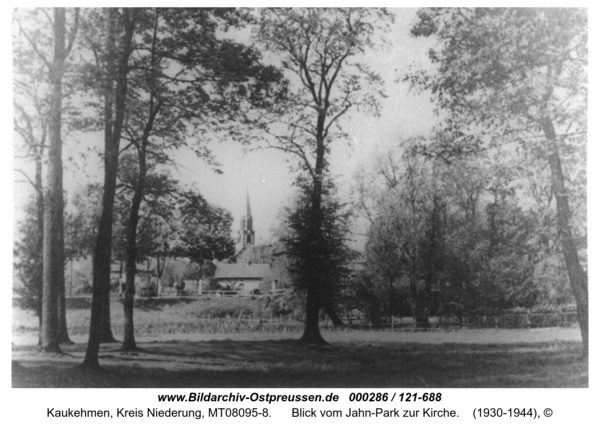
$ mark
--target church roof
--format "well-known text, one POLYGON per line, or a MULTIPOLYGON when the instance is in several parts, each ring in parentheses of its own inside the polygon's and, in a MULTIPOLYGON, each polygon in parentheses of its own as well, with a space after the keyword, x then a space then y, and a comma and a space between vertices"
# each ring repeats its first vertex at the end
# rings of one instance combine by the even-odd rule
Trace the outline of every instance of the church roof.
POLYGON ((233 259, 237 261, 241 260, 242 256, 246 254, 245 253, 249 252, 253 250, 254 246, 253 244, 249 244, 240 249, 237 254, 234 255, 233 259))
POLYGON ((214 276, 215 279, 262 279, 270 273, 270 264, 218 264, 214 276))

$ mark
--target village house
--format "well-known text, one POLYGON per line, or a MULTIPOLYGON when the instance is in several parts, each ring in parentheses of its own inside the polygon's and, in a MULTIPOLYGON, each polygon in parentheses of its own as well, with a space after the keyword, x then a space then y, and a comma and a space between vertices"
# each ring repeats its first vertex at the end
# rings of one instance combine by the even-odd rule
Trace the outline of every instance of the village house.
POLYGON ((236 263, 228 264, 218 264, 214 277, 218 282, 222 289, 227 290, 237 291, 238 295, 247 296, 261 293, 259 285, 263 282, 264 278, 269 276, 271 269, 269 264, 236 263))

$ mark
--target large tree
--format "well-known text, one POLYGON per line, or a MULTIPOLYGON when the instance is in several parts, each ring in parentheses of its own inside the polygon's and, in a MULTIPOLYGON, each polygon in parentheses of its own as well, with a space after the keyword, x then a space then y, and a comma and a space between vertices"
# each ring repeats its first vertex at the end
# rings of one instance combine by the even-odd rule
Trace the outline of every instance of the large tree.
POLYGON ((434 100, 446 116, 446 132, 451 135, 446 146, 440 148, 437 155, 450 156, 466 152, 476 152, 494 145, 519 142, 525 153, 533 154, 547 162, 556 208, 556 223, 566 269, 576 301, 585 355, 588 350, 588 294, 587 273, 581 263, 571 212, 573 180, 562 166, 576 158, 581 169, 585 164, 585 146, 587 139, 587 14, 586 9, 530 9, 520 8, 472 9, 454 8, 450 9, 422 9, 412 32, 415 36, 436 36, 439 43, 430 53, 430 58, 435 67, 435 72, 414 72, 407 78, 419 88, 431 91, 434 100))
MULTIPOLYGON (((276 54, 291 80, 291 87, 295 89, 288 98, 287 102, 278 105, 275 119, 260 129, 270 136, 270 146, 298 157, 300 161, 300 168, 309 178, 310 213, 303 233, 319 247, 325 247, 325 236, 323 202, 329 161, 328 156, 334 141, 343 140, 346 136, 341 127, 341 119, 352 110, 373 114, 378 114, 382 80, 368 65, 363 54, 379 47, 382 33, 387 29, 393 17, 385 10, 377 9, 262 9, 255 34, 258 41, 268 50, 276 54)), ((311 343, 325 343, 319 331, 319 313, 328 286, 326 277, 314 276, 304 285, 307 300, 306 307, 305 329, 301 340, 311 343)), ((317 252, 306 251, 303 265, 317 267, 321 261, 317 252)))
POLYGON ((42 288, 43 278, 42 259, 44 215, 43 196, 43 168, 48 136, 47 116, 48 112, 48 93, 44 66, 26 38, 20 35, 14 37, 13 44, 14 121, 14 127, 17 137, 15 141, 15 157, 35 164, 33 173, 27 170, 27 165, 19 165, 16 170, 21 178, 32 186, 34 193, 33 205, 26 206, 26 216, 19 231, 19 237, 15 246, 15 254, 19 260, 14 264, 23 285, 15 291, 22 296, 21 304, 28 309, 33 309, 39 320, 41 345, 42 307, 42 288))
POLYGON ((136 49, 135 68, 127 95, 129 114, 123 130, 128 146, 136 154, 135 177, 131 184, 132 196, 126 233, 127 237, 127 274, 124 307, 126 324, 123 350, 136 349, 133 333, 133 306, 135 286, 137 242, 137 230, 140 206, 147 191, 148 172, 157 165, 174 164, 170 154, 181 147, 188 146, 200 157, 212 164, 212 158, 206 144, 208 131, 215 132, 224 131, 234 118, 243 119, 242 112, 249 106, 259 108, 272 102, 268 89, 277 86, 281 77, 272 66, 262 65, 256 49, 219 36, 219 31, 225 31, 231 26, 240 26, 249 20, 246 12, 232 9, 164 9, 157 8, 143 10, 143 25, 136 49))
MULTIPOLYGON (((43 31, 38 28, 29 28, 18 19, 20 33, 27 41, 46 67, 48 87, 48 163, 46 185, 44 193, 43 260, 42 325, 41 343, 42 349, 47 352, 60 352, 61 330, 61 316, 58 310, 60 304, 64 304, 64 252, 63 221, 64 213, 62 145, 63 79, 67 66, 67 59, 73 47, 79 25, 79 10, 75 9, 68 14, 64 7, 48 10, 37 9, 29 12, 30 24, 35 21, 35 16, 44 15, 49 26, 48 36, 44 36, 43 31), (71 24, 67 26, 67 15, 70 15, 71 24)), ((61 332, 67 333, 64 327, 61 332)))
POLYGON ((113 219, 121 135, 126 112, 126 97, 130 67, 129 61, 133 46, 133 40, 139 11, 126 8, 120 10, 111 8, 99 11, 103 16, 96 19, 100 24, 102 36, 99 43, 88 42, 96 57, 100 86, 98 90, 103 101, 101 113, 104 135, 104 182, 101 213, 93 259, 93 291, 89 338, 85 358, 83 363, 84 367, 94 369, 99 367, 98 355, 101 342, 114 340, 110 327, 110 273, 113 219))

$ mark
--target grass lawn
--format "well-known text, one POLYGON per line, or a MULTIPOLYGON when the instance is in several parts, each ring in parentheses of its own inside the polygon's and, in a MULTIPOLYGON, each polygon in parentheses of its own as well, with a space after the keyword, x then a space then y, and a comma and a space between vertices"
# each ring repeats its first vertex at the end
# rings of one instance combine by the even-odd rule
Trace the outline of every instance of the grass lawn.
MULTIPOLYGON (((35 319, 16 309, 13 319, 13 387, 95 387, 100 388, 123 387, 193 387, 197 388, 244 387, 387 387, 433 388, 564 387, 588 387, 588 362, 581 358, 581 340, 577 329, 552 328, 533 330, 465 330, 445 332, 324 331, 323 335, 331 345, 326 347, 307 346, 296 341, 301 333, 293 328, 273 331, 216 332, 177 330, 190 323, 194 315, 193 304, 198 310, 207 303, 187 301, 138 310, 136 317, 138 343, 143 350, 135 353, 124 353, 119 350, 120 343, 102 345, 100 358, 103 372, 91 374, 82 372, 79 367, 85 353, 85 316, 89 317, 89 308, 71 309, 69 313, 72 338, 76 344, 63 346, 63 355, 49 355, 38 352, 36 346, 35 319)), ((116 301, 113 319, 119 319, 120 305, 116 301)), ((115 320, 115 334, 119 340, 120 331, 115 320)))

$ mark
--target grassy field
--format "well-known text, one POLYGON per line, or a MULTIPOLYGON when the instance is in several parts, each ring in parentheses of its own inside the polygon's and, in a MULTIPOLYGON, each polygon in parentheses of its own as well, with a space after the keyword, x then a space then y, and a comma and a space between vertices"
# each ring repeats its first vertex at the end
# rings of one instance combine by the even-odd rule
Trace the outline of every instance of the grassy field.
MULTIPOLYGON (((84 355, 89 312, 84 302, 72 303, 68 313, 70 332, 75 344, 63 346, 63 355, 45 355, 36 349, 37 319, 15 308, 13 319, 13 387, 207 387, 433 387, 588 387, 588 363, 582 357, 579 330, 554 328, 531 330, 471 330, 423 332, 355 331, 324 330, 323 335, 331 346, 323 347, 306 346, 296 340, 300 335, 299 327, 290 322, 268 330, 253 324, 235 329, 234 324, 244 324, 242 317, 256 315, 264 306, 261 302, 231 299, 231 303, 173 299, 169 301, 140 300, 136 313, 136 334, 141 351, 133 353, 120 352, 118 343, 102 345, 100 357, 104 372, 91 374, 82 372, 79 367, 84 355), (227 322, 206 316, 211 311, 229 318, 227 322)), ((117 301, 112 306, 114 332, 118 340, 121 336, 122 309, 117 301)))
MULTIPOLYGON (((137 335, 146 337, 169 334, 222 333, 246 333, 254 329, 256 323, 248 322, 249 318, 256 320, 262 317, 265 325, 271 318, 278 322, 278 317, 272 315, 266 297, 258 298, 224 298, 220 299, 167 297, 165 298, 137 299, 134 314, 134 322, 137 335)), ((67 324, 71 335, 86 335, 89 329, 91 300, 87 298, 75 298, 68 301, 67 324)), ((25 311, 15 308, 13 312, 13 334, 20 335, 37 331, 39 321, 25 311)), ((123 316, 123 307, 118 298, 113 298, 111 302, 111 319, 114 333, 122 336, 123 316)), ((286 328, 292 328, 295 324, 301 329, 301 322, 291 323, 286 328)))

